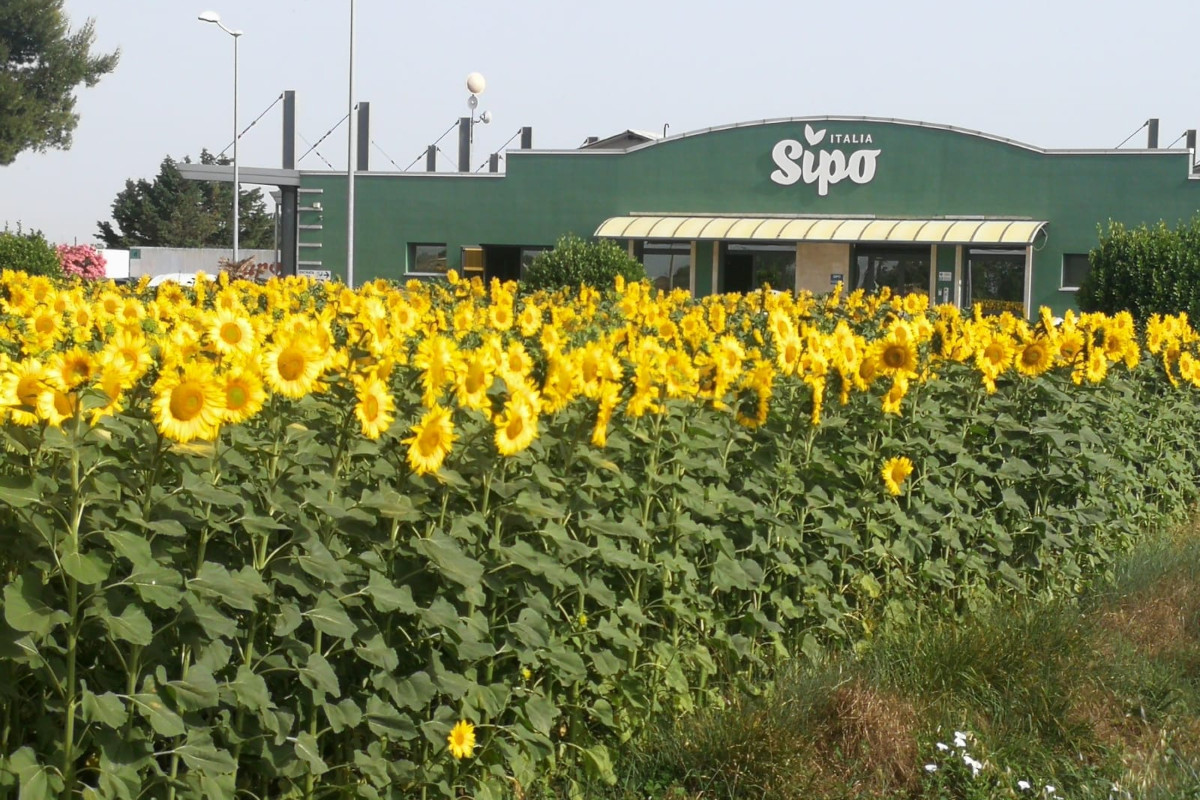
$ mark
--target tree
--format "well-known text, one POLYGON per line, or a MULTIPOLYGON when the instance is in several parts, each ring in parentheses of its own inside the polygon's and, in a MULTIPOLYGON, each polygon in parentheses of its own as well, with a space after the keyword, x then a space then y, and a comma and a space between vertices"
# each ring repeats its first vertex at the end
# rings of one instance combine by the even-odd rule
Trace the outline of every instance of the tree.
POLYGON ((530 289, 555 289, 560 287, 588 285, 603 290, 611 289, 618 274, 628 281, 638 281, 645 277, 644 266, 613 240, 587 241, 574 234, 566 234, 558 240, 554 249, 540 253, 525 272, 524 283, 530 289))
POLYGON ((4 0, 0 5, 0 166, 10 164, 25 150, 44 151, 51 148, 68 149, 79 118, 75 111, 74 89, 81 84, 91 87, 116 67, 120 50, 105 55, 93 55, 94 23, 90 18, 74 33, 70 32, 62 0, 4 0))
MULTIPOLYGON (((231 245, 232 201, 232 184, 184 179, 179 172, 176 161, 167 155, 152 183, 144 179, 128 180, 112 204, 113 222, 98 221, 99 237, 109 248, 125 248, 142 246, 179 247, 222 247, 231 245)), ((274 242, 274 223, 272 215, 267 212, 261 190, 242 190, 239 197, 239 246, 250 249, 271 248, 274 242)), ((214 156, 205 149, 200 156, 200 164, 229 164, 229 158, 214 156)))

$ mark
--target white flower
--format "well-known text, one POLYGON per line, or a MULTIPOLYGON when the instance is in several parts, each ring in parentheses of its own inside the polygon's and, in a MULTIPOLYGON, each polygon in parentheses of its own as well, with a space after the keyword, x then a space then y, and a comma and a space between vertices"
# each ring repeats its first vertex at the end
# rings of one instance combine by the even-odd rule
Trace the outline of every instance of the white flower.
POLYGON ((937 749, 944 752, 950 750, 949 746, 941 742, 937 742, 936 745, 937 749))
POLYGON ((955 747, 962 748, 966 746, 967 740, 967 733, 959 731, 954 731, 954 743, 955 747))
POLYGON ((934 763, 924 765, 924 768, 927 772, 932 773, 938 771, 938 765, 934 763))
POLYGON ((970 767, 972 771, 972 775, 976 776, 982 767, 982 763, 967 754, 963 754, 963 762, 970 767))
POLYGON ((1045 788, 1046 793, 1052 795, 1056 793, 1056 788, 1052 785, 1046 785, 1045 788))
POLYGON ((1025 791, 1031 788, 1030 782, 1025 780, 1019 780, 1017 783, 1018 788, 1022 791, 1025 791))

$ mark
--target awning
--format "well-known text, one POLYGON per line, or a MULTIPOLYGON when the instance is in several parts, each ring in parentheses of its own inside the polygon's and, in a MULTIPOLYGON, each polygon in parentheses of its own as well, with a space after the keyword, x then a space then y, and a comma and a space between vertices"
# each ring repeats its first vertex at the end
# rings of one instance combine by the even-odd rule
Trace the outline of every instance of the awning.
POLYGON ((804 217, 745 217, 729 216, 635 215, 609 218, 596 229, 595 236, 604 238, 658 240, 704 240, 814 242, 881 242, 927 244, 1031 245, 1047 221, 978 218, 972 219, 899 219, 804 217))

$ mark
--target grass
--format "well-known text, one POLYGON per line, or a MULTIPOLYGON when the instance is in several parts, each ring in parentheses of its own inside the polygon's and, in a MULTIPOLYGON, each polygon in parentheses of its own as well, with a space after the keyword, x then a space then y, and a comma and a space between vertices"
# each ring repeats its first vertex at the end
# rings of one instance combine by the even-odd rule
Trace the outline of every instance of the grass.
POLYGON ((1122 562, 1115 575, 1073 602, 1021 600, 959 622, 947 620, 883 633, 858 655, 840 654, 820 664, 798 661, 780 666, 771 687, 759 697, 731 696, 724 707, 662 722, 653 737, 628 744, 620 754, 616 787, 587 786, 585 796, 645 800, 912 798, 924 800, 1025 797, 1200 799, 1200 520, 1145 542, 1122 562), (961 748, 954 745, 955 730, 970 735, 961 748))

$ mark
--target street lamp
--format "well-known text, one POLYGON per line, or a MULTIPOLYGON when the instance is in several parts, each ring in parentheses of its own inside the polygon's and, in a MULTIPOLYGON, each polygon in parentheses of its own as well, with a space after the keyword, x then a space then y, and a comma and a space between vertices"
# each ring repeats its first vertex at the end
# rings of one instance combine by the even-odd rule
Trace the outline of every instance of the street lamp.
POLYGON ((238 40, 243 33, 241 30, 232 30, 228 28, 221 22, 219 14, 214 11, 205 11, 197 17, 201 21, 215 24, 223 31, 233 37, 234 47, 233 114, 233 127, 234 131, 233 148, 233 227, 232 259, 235 264, 239 259, 239 224, 240 180, 238 158, 238 69, 238 40))

